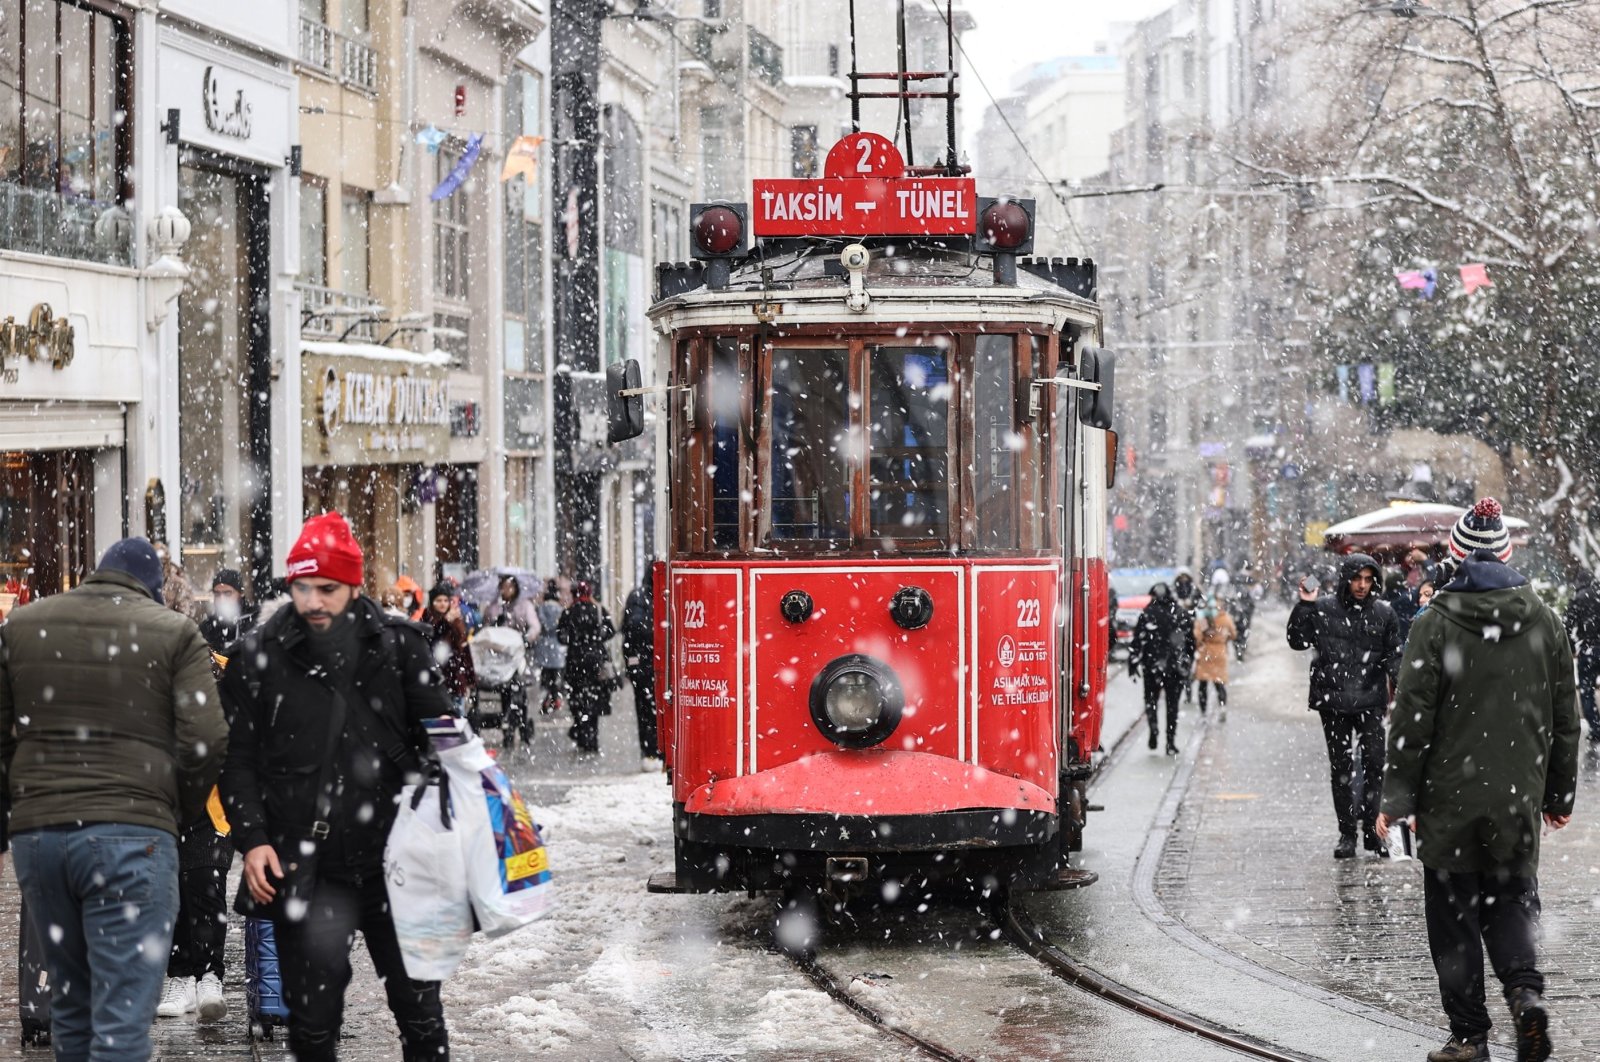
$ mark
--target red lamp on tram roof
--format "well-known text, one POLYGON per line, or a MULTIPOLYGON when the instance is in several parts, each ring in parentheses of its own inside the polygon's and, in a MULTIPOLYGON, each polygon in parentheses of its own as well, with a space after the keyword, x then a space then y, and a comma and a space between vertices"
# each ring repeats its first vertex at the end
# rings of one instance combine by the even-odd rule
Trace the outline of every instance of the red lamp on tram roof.
POLYGON ((746 204, 718 202, 703 204, 694 204, 691 209, 692 256, 697 259, 714 259, 736 257, 747 251, 748 211, 746 204))
POLYGON ((732 259, 744 256, 748 249, 749 216, 747 203, 714 202, 691 205, 691 254, 693 258, 707 261, 705 276, 707 288, 721 290, 727 286, 731 277, 732 259))
POLYGON ((979 253, 994 254, 1028 254, 1033 250, 1034 220, 1034 201, 1029 199, 978 197, 978 228, 974 247, 979 253))

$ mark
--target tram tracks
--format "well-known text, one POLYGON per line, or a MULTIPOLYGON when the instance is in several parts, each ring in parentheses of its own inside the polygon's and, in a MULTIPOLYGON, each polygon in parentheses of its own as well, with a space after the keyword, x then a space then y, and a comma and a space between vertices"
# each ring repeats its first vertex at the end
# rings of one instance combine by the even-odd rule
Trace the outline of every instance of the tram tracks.
MULTIPOLYGON (((1266 1042, 1219 1025, 1126 986, 1081 963, 1052 941, 1042 927, 1020 908, 1020 901, 1012 900, 988 918, 1006 944, 1031 957, 1055 979, 1083 994, 1238 1055, 1275 1062, 1319 1062, 1310 1056, 1283 1049, 1266 1042)), ((853 978, 836 974, 814 953, 790 956, 806 980, 878 1031, 914 1049, 921 1057, 958 1062, 975 1062, 973 1057, 910 1029, 850 991, 853 978)), ((1100 776, 1120 762, 1145 720, 1139 713, 1113 744, 1102 762, 1100 776)))

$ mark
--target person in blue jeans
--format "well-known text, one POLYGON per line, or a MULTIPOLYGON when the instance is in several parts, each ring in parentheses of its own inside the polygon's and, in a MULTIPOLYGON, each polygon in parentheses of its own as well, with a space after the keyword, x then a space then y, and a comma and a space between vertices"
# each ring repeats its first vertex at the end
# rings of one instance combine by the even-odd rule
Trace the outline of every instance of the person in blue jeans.
POLYGON ((152 1056, 150 1033, 167 963, 178 906, 177 824, 199 817, 226 753, 228 735, 205 641, 193 620, 162 606, 162 565, 149 541, 136 537, 115 543, 80 587, 16 609, 0 632, 0 847, 11 847, 26 913, 43 944, 51 989, 51 1037, 57 1062, 144 1062, 152 1056))

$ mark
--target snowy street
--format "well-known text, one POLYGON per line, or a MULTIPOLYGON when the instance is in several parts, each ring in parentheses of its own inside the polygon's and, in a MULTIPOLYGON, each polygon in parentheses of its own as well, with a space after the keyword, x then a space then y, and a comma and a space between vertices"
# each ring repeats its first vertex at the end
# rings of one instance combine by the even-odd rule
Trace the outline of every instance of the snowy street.
MULTIPOLYGON (((1415 1057, 1441 1037, 1434 983, 1421 926, 1419 864, 1330 860, 1334 833, 1320 732, 1304 710, 1305 662, 1282 643, 1282 613, 1267 613, 1232 684, 1228 718, 1196 729, 1192 706, 1179 726, 1183 755, 1174 759, 1144 749, 1135 685, 1119 674, 1108 703, 1108 739, 1137 727, 1093 792, 1106 809, 1092 818, 1082 864, 1100 872, 1100 882, 1085 890, 1022 898, 1019 906, 1058 947, 1101 976, 1203 1021, 1308 1058, 1334 1062, 1415 1057)), ((672 860, 668 793, 661 774, 637 772, 631 705, 619 694, 596 761, 577 761, 555 721, 543 718, 532 753, 515 770, 546 828, 560 904, 547 920, 498 941, 479 943, 445 993, 454 1057, 472 1062, 530 1058, 672 1060, 894 1059, 910 1050, 827 997, 770 945, 768 903, 739 896, 655 896, 644 892, 645 876, 672 860)), ((971 910, 935 907, 919 914, 899 907, 892 918, 869 912, 826 932, 817 960, 886 1021, 966 1057, 1000 1060, 1050 1057, 1084 1062, 1175 1051, 1197 1060, 1239 1056, 1066 985, 971 910)), ((1585 815, 1600 792, 1600 768, 1586 761, 1575 825, 1548 840, 1544 865, 1545 947, 1553 1032, 1576 1059, 1600 1051, 1600 980, 1594 960, 1600 889, 1600 825, 1585 815)), ((160 1058, 252 1058, 245 1034, 238 920, 229 936, 229 1020, 208 1028, 186 1019, 159 1022, 160 1058)), ((375 1061, 396 1056, 392 1025, 363 956, 350 995, 342 1058, 375 1061)), ((15 882, 7 868, 0 917, 16 918, 15 882)), ((0 1058, 45 1058, 5 1037, 0 1058)), ((14 982, 8 976, 0 1006, 15 1014, 14 982)), ((5 938, 0 969, 14 970, 14 942, 5 938)), ((263 1045, 259 1058, 287 1058, 277 1043, 263 1045)))

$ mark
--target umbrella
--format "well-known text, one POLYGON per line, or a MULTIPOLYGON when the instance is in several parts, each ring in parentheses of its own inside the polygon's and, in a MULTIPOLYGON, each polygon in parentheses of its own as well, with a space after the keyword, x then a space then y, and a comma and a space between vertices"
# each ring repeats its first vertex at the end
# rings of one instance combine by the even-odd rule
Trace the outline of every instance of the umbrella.
MULTIPOLYGON (((1448 542, 1452 528, 1467 509, 1432 502, 1394 506, 1369 512, 1330 526, 1324 533, 1324 548, 1337 553, 1366 552, 1381 562, 1398 562, 1411 548, 1443 548, 1448 542)), ((1503 520, 1514 545, 1527 545, 1528 525, 1525 520, 1507 516, 1503 520)))
POLYGON ((500 580, 507 575, 516 576, 522 598, 535 602, 542 599, 545 582, 543 577, 529 569, 503 566, 491 569, 472 571, 463 579, 460 593, 464 599, 481 608, 485 607, 497 598, 500 580))

